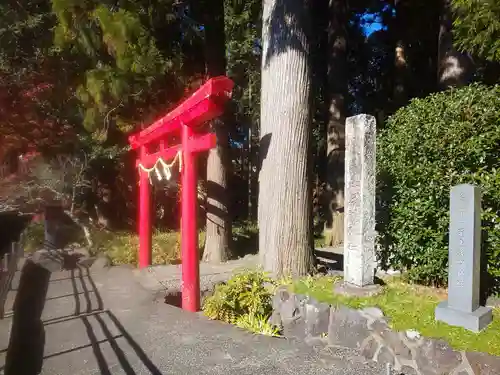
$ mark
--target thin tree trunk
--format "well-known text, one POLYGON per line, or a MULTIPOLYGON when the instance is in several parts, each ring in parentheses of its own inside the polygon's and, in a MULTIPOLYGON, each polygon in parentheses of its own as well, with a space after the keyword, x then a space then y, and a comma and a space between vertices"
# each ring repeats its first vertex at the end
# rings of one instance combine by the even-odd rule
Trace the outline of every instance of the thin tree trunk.
POLYGON ((408 0, 395 0, 395 4, 396 14, 392 26, 391 35, 393 35, 395 39, 393 40, 394 52, 393 82, 392 109, 394 111, 407 104, 410 97, 410 76, 408 56, 408 32, 407 28, 408 22, 408 18, 411 17, 408 10, 409 5, 408 0))
POLYGON ((92 234, 91 236, 90 228, 74 214, 73 210, 64 210, 65 214, 78 226, 80 227, 83 233, 87 243, 87 244, 90 249, 93 245, 92 234))
POLYGON ((394 68, 395 70, 393 99, 395 104, 395 110, 403 106, 407 103, 409 99, 408 87, 408 66, 407 49, 405 43, 401 40, 397 40, 395 48, 394 68))
POLYGON ((328 53, 328 83, 326 101, 328 108, 328 123, 326 131, 327 143, 326 147, 327 157, 326 186, 324 194, 324 204, 326 220, 324 229, 325 245, 330 246, 337 246, 343 243, 344 223, 344 168, 345 146, 345 95, 347 91, 347 37, 346 26, 348 19, 345 1, 339 0, 329 0, 328 53))
POLYGON ((312 200, 310 174, 311 148, 311 73, 309 57, 310 45, 310 15, 309 2, 302 0, 263 0, 263 30, 262 34, 263 48, 261 100, 261 127, 260 156, 262 163, 259 179, 259 205, 258 210, 260 260, 265 270, 277 275, 304 275, 312 270, 313 262, 312 200))
MULTIPOLYGON (((207 166, 207 195, 206 210, 207 214, 206 231, 206 241, 202 259, 207 262, 218 263, 226 261, 231 257, 230 247, 232 227, 229 211, 228 172, 230 166, 229 149, 229 140, 227 128, 221 119, 212 121, 212 127, 216 132, 218 143, 216 148, 209 151, 207 166)), ((225 74, 226 65, 225 56, 224 11, 223 0, 204 1, 204 9, 203 14, 205 21, 205 41, 206 49, 205 54, 207 75, 211 77, 225 74)))
POLYGON ((438 48, 438 85, 440 89, 446 89, 452 87, 458 87, 466 85, 471 79, 474 71, 474 64, 471 57, 467 54, 461 53, 456 50, 453 45, 452 25, 453 21, 450 0, 442 0, 442 5, 440 21, 438 48))

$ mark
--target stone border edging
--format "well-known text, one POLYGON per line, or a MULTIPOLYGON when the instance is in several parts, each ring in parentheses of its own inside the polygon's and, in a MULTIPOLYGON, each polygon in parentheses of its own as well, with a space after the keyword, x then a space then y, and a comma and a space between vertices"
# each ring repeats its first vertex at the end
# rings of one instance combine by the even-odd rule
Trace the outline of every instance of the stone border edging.
POLYGON ((342 347, 359 350, 365 358, 381 363, 390 364, 395 370, 407 375, 500 375, 500 357, 475 352, 455 351, 444 341, 422 337, 416 331, 396 332, 391 330, 381 310, 375 307, 370 307, 358 310, 342 306, 336 307, 317 301, 310 297, 290 292, 287 286, 277 288, 273 301, 273 312, 270 323, 281 326, 285 337, 304 341, 311 345, 329 347, 342 347))

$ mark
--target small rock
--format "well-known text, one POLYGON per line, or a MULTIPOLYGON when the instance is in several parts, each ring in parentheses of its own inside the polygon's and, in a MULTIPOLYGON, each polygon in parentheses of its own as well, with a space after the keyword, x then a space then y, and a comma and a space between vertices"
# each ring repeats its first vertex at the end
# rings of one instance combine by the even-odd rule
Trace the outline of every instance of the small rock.
POLYGON ((282 301, 282 302, 278 309, 274 309, 278 311, 283 321, 293 319, 300 314, 299 306, 297 306, 295 298, 289 298, 289 299, 282 301))
POLYGON ((310 300, 305 306, 306 331, 306 335, 311 336, 320 336, 324 334, 328 333, 329 328, 330 316, 330 311, 331 309, 329 305, 325 303, 321 303, 313 300, 310 300))
POLYGON ((416 369, 415 369, 412 367, 405 365, 406 366, 402 366, 401 370, 401 374, 404 375, 417 375, 419 374, 416 369))
POLYGON ((282 320, 283 329, 283 333, 286 338, 293 338, 301 340, 304 340, 306 336, 305 320, 299 316, 294 319, 282 320))
POLYGON ((370 325, 370 329, 375 333, 376 333, 380 336, 382 335, 385 330, 389 329, 388 325, 386 321, 381 319, 377 319, 370 325))
POLYGON ((362 349, 362 355, 366 358, 370 360, 376 360, 375 355, 379 346, 378 342, 372 337, 371 337, 367 343, 366 343, 362 349))
POLYGON ((329 344, 346 347, 348 348, 359 349, 363 341, 372 334, 368 331, 367 319, 360 314, 359 311, 340 306, 336 311, 333 307, 330 313, 330 320, 328 336, 329 344))
POLYGON ((305 305, 307 301, 306 297, 294 294, 282 289, 279 293, 277 304, 279 305, 279 309, 275 309, 275 312, 280 314, 281 324, 283 328, 283 333, 285 337, 290 338, 304 339, 306 336, 306 326, 305 305))
POLYGON ((383 314, 382 310, 376 307, 368 307, 361 310, 362 313, 367 315, 373 318, 374 319, 380 319, 384 318, 384 314, 383 314))
POLYGON ((406 332, 406 336, 411 340, 416 340, 420 339, 421 335, 418 331, 414 330, 407 330, 406 332))
POLYGON ((485 353, 467 352, 465 355, 470 365, 474 375, 496 375, 500 374, 500 357, 493 356, 485 353))
POLYGON ((387 346, 391 349, 395 356, 410 360, 412 359, 412 355, 411 351, 403 341, 399 334, 389 329, 384 330, 381 335, 381 336, 387 346))
POLYGON ((394 366, 395 362, 394 356, 391 352, 387 347, 382 347, 379 352, 376 361, 383 364, 388 364, 392 366, 394 366))
POLYGON ((269 319, 269 323, 275 326, 281 326, 282 324, 281 316, 279 312, 275 311, 274 310, 270 318, 269 319))
POLYGON ((462 357, 460 353, 455 351, 445 342, 441 340, 426 339, 422 345, 417 350, 416 362, 421 373, 428 375, 440 375, 449 373, 457 367, 462 361, 462 357))
POLYGON ((307 345, 312 347, 316 349, 323 349, 327 343, 327 341, 325 338, 317 337, 313 337, 309 336, 305 338, 305 342, 307 345))
POLYGON ((283 302, 289 301, 290 297, 290 293, 287 286, 281 286, 276 289, 276 290, 273 297, 272 302, 273 309, 278 310, 279 310, 283 302))
POLYGON ((395 356, 410 360, 412 357, 411 351, 405 343, 399 333, 393 331, 387 327, 384 329, 379 331, 378 333, 384 342, 387 347, 391 349, 395 356))
POLYGON ((44 249, 39 249, 41 250, 38 250, 33 253, 32 254, 30 258, 32 262, 37 263, 41 261, 46 260, 49 256, 50 258, 50 253, 48 250, 44 249))

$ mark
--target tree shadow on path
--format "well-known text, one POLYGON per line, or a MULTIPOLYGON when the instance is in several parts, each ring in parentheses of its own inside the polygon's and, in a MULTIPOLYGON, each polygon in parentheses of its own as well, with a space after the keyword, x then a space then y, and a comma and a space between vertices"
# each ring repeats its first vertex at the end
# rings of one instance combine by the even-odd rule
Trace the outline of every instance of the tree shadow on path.
MULTIPOLYGON (((41 261, 43 265, 28 259, 22 269, 19 285, 13 308, 12 327, 8 348, 0 351, 6 353, 5 365, 0 371, 4 370, 4 375, 39 375, 42 371, 44 361, 50 358, 59 357, 62 364, 65 360, 63 356, 76 352, 82 352, 91 348, 100 373, 110 375, 119 370, 128 375, 137 375, 133 362, 128 357, 132 352, 152 375, 162 375, 160 371, 112 311, 105 308, 102 298, 92 276, 89 268, 78 263, 80 256, 62 254, 48 254, 41 261), (50 354, 44 353, 46 341, 45 327, 60 324, 78 319, 83 325, 89 343, 50 354), (42 314, 47 300, 57 300, 63 298, 74 299, 75 310, 73 314, 42 320, 42 314), (69 282, 74 293, 47 298, 48 289, 51 282, 69 282), (51 266, 70 271, 70 277, 51 280, 51 266), (108 344, 118 360, 119 367, 109 361, 109 355, 101 345, 108 344), (103 337, 99 338, 95 330, 97 326, 103 337), (128 346, 133 351, 126 351, 124 345, 128 346), (113 334, 113 325, 118 334, 113 334)), ((67 332, 71 336, 75 333, 67 332)))

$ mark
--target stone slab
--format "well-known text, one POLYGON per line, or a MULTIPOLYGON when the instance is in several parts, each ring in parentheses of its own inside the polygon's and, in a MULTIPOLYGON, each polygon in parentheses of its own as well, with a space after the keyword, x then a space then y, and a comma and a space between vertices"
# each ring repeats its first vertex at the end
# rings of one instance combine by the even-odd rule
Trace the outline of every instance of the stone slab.
POLYGON ((481 192, 479 187, 468 184, 462 184, 452 187, 450 195, 449 253, 449 267, 448 306, 453 309, 471 313, 479 307, 480 292, 481 254, 481 192))
POLYGON ((493 318, 491 308, 481 306, 471 313, 466 312, 454 309, 450 307, 447 301, 443 301, 437 306, 435 312, 435 316, 436 320, 441 321, 453 326, 459 326, 477 333, 490 324, 493 318))
POLYGON ((375 198, 376 176, 375 156, 376 148, 375 142, 376 136, 376 119, 372 116, 364 114, 346 118, 345 182, 344 187, 345 198, 344 237, 344 280, 359 287, 373 284, 376 266, 375 251, 375 198))

